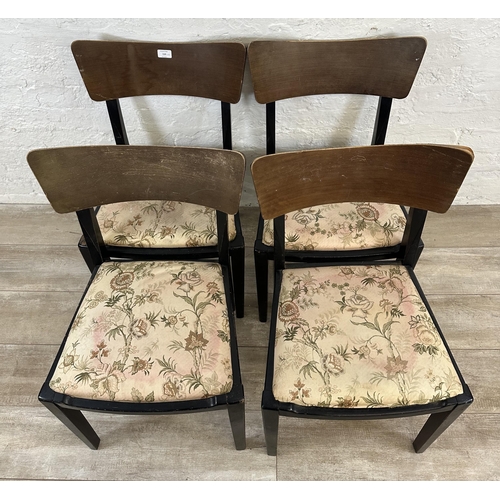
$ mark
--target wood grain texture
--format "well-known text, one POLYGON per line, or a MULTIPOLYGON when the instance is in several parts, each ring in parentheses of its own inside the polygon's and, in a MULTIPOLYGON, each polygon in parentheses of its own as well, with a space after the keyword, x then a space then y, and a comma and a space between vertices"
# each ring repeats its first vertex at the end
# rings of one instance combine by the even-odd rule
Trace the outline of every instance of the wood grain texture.
MULTIPOLYGON (((38 394, 48 374, 59 348, 60 343, 55 345, 0 345, 0 377, 3 383, 0 387, 0 407, 6 407, 32 406, 39 407, 38 394)), ((64 338, 65 329, 62 333, 64 338)))
POLYGON ((83 294, 83 287, 80 291, 71 292, 66 290, 53 292, 45 291, 27 292, 18 292, 0 291, 0 325, 4 325, 0 330, 0 344, 21 345, 31 345, 60 344, 68 327, 83 294))
POLYGON ((26 292, 55 291, 78 291, 83 292, 90 278, 90 273, 78 250, 75 245, 56 248, 42 245, 33 246, 0 245, 0 282, 2 291, 26 292))
POLYGON ((200 204, 234 215, 239 208, 245 168, 245 159, 240 152, 218 149, 156 146, 85 146, 77 147, 42 149, 31 151, 28 155, 28 162, 50 203, 58 213, 66 213, 110 203, 138 200, 169 200, 200 204))
POLYGON ((474 397, 474 402, 467 410, 467 414, 500 414, 500 385, 497 383, 492 384, 491 381, 500 379, 500 350, 496 349, 485 350, 475 349, 472 342, 470 349, 454 349, 453 352, 455 359, 474 397))
POLYGON ((4 205, 0 204, 0 227, 2 231, 0 239, 0 244, 21 245, 37 245, 41 243, 54 246, 65 245, 75 245, 81 237, 81 230, 76 215, 72 213, 64 215, 57 214, 50 205, 30 205, 18 204, 4 205))
POLYGON ((186 415, 131 416, 84 413, 101 438, 101 444, 98 451, 88 449, 52 415, 41 407, 0 408, 0 449, 5 451, 0 462, 0 478, 17 480, 27 478, 42 480, 147 481, 228 481, 270 481, 276 479, 276 460, 266 454, 261 425, 260 412, 248 412, 246 416, 247 428, 247 450, 235 451, 227 411, 223 410, 186 415))
POLYGON ((500 272, 500 248, 451 248, 447 249, 435 248, 425 249, 416 267, 415 272, 425 294, 446 294, 450 296, 458 295, 485 294, 483 295, 499 294, 500 272))
POLYGON ((96 101, 110 100, 125 97, 148 95, 182 95, 208 98, 233 103, 238 102, 240 98, 246 57, 246 46, 237 42, 212 42, 190 43, 112 41, 79 40, 72 43, 71 49, 90 97, 96 101), (171 58, 158 57, 158 50, 171 50, 171 58))
POLYGON ((486 205, 476 206, 458 205, 452 206, 446 214, 439 214, 429 213, 426 222, 422 238, 425 243, 426 248, 437 247, 443 248, 454 247, 495 247, 500 245, 500 213, 498 206, 486 205))
POLYGON ((278 439, 277 481, 284 481, 362 481, 366 480, 375 481, 450 481, 485 480, 496 481, 500 479, 500 415, 473 415, 466 412, 422 455, 413 453, 412 442, 425 421, 425 417, 419 417, 372 421, 312 421, 304 419, 280 419, 280 433, 278 439))
POLYGON ((377 202, 398 204, 443 213, 450 207, 473 161, 473 153, 469 148, 458 146, 424 145, 383 145, 313 150, 275 154, 257 158, 252 164, 251 170, 258 200, 264 219, 271 219, 295 210, 328 203, 357 202, 377 202))
MULTIPOLYGON (((500 297, 498 288, 491 290, 498 295, 473 294, 463 295, 453 295, 449 294, 437 295, 427 294, 427 298, 451 349, 500 349, 500 297)), ((425 271, 422 271, 422 278, 424 278, 425 271)))
POLYGON ((421 63, 426 47, 426 40, 421 37, 395 37, 388 38, 321 41, 254 41, 249 45, 248 56, 256 100, 262 104, 293 97, 323 94, 360 94, 399 98, 403 98, 408 95, 421 63))
POLYGON ((259 408, 264 374, 269 325, 258 322, 252 249, 259 209, 252 206, 240 210, 246 238, 246 316, 236 321, 247 412, 247 449, 239 453, 234 448, 226 411, 184 415, 135 417, 85 413, 103 441, 98 451, 90 451, 37 401, 37 395, 78 301, 89 278, 89 273, 74 243, 72 233, 73 222, 46 206, 0 207, 0 356, 0 480, 242 480, 479 480, 500 481, 500 389, 499 385, 500 347, 498 335, 500 303, 500 251, 493 232, 500 217, 500 207, 452 207, 445 216, 429 214, 426 246, 416 272, 461 370, 475 397, 475 403, 422 455, 415 455, 410 444, 425 421, 424 417, 375 421, 339 422, 281 418, 278 457, 267 457, 259 408), (473 238, 463 238, 468 229, 478 236, 473 238))

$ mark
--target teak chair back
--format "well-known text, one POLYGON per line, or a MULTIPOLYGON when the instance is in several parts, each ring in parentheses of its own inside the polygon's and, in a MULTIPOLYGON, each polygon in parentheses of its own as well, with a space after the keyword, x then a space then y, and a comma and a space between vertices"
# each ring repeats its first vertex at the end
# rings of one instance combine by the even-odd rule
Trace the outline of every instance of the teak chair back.
MULTIPOLYGON (((189 96, 221 101, 222 148, 232 149, 231 113, 230 106, 240 100, 246 57, 246 46, 236 42, 212 42, 188 43, 113 41, 77 40, 72 43, 71 48, 85 86, 91 99, 98 102, 105 101, 116 145, 128 145, 129 141, 120 104, 122 98, 154 95, 159 96, 189 96)), ((155 258, 167 252, 170 256, 210 258, 216 254, 214 245, 194 246, 177 248, 159 246, 148 248, 141 246, 115 245, 108 241, 107 248, 109 256, 119 258, 155 258)), ((229 242, 235 286, 238 318, 244 315, 244 242, 238 211, 234 217, 236 237, 229 242)), ((91 271, 95 264, 83 240, 78 246, 91 271)), ((177 225, 191 222, 182 220, 177 225)))
POLYGON ((290 211, 310 206, 310 202, 317 204, 353 201, 368 201, 393 203, 443 213, 448 210, 469 168, 471 161, 471 151, 468 147, 431 145, 385 145, 303 151, 294 153, 282 153, 260 158, 253 163, 252 170, 259 203, 264 218, 276 218, 290 211), (285 191, 282 186, 285 175, 287 179, 285 191), (350 169, 344 168, 347 163, 350 169))
MULTIPOLYGON (((426 49, 426 40, 421 37, 396 37, 388 38, 324 41, 253 41, 247 49, 256 102, 266 105, 266 154, 276 154, 276 101, 298 97, 325 94, 356 94, 379 96, 378 105, 371 144, 376 145, 384 144, 393 100, 406 98, 412 87, 426 49)), ((362 260, 381 257, 392 258, 399 250, 398 246, 351 249, 311 250, 305 244, 305 249, 287 248, 287 259, 294 261, 330 259, 334 257, 345 259, 362 260)), ((267 313, 267 274, 268 260, 272 258, 272 244, 264 242, 265 224, 261 216, 255 244, 255 260, 260 319, 265 322, 267 313)), ((415 264, 423 248, 422 244, 415 256, 415 264)), ((321 228, 329 226, 323 222, 321 228)), ((402 215, 406 215, 402 206, 402 215)))
POLYGON ((29 153, 28 162, 54 210, 59 213, 79 211, 93 206, 135 200, 170 198, 174 201, 197 202, 229 214, 234 214, 238 211, 241 194, 238 183, 242 181, 242 153, 215 149, 158 146, 83 146, 35 150, 29 153))
MULTIPOLYGON (((237 450, 245 448, 244 400, 236 341, 232 284, 229 262, 227 216, 238 211, 245 170, 245 159, 241 153, 218 149, 149 146, 118 146, 114 145, 59 148, 31 151, 27 158, 30 166, 54 210, 59 213, 77 212, 86 240, 92 242, 93 260, 98 262, 38 399, 71 430, 92 449, 97 449, 100 439, 81 414, 81 410, 135 414, 146 413, 157 414, 189 412, 223 408, 228 410, 237 450), (203 204, 217 210, 218 263, 183 260, 179 262, 165 254, 161 260, 110 262, 94 212, 92 206, 151 198, 203 204), (176 372, 175 353, 179 348, 165 345, 171 328, 180 322, 169 304, 180 297, 191 304, 199 317, 213 299, 222 306, 219 321, 224 329, 219 332, 229 344, 230 359, 211 360, 210 370, 219 365, 222 373, 230 373, 231 388, 227 391, 190 398, 191 390, 202 386, 204 378, 193 371, 184 376, 188 382, 173 382, 164 376, 173 373, 180 381, 183 377, 176 372), (114 329, 110 326, 103 332, 94 332, 89 339, 97 344, 88 346, 96 351, 91 356, 85 351, 86 362, 79 365, 75 361, 81 356, 73 353, 82 339, 75 340, 76 331, 84 320, 89 331, 110 312, 123 316, 114 329), (135 354, 131 375, 145 371, 146 381, 142 395, 134 388, 127 398, 115 400, 115 394, 132 367, 125 367, 132 357, 125 353, 124 360, 107 361, 111 356, 133 347, 135 354), (198 303, 188 294, 202 283, 200 273, 193 271, 189 276, 174 272, 169 269, 184 269, 192 264, 216 277, 209 292, 197 288, 198 303), (99 292, 106 302, 102 313, 93 312, 99 300, 89 298, 88 294, 95 294, 95 284, 114 273, 115 277, 108 292, 99 292), (164 328, 149 359, 141 359, 141 340, 160 328, 164 328), (90 397, 70 392, 68 387, 87 379, 94 394, 90 397), (175 397, 179 384, 189 386, 189 393, 183 398, 175 397), (60 379, 70 368, 75 374, 63 388, 60 379), (102 357, 102 363, 97 368, 91 369, 92 359, 102 357), (145 279, 144 284, 134 285, 140 274, 145 279), (205 293, 207 303, 200 303, 200 293, 205 293), (155 270, 163 273, 161 279, 154 279, 155 270), (164 381, 165 402, 160 389, 164 381), (165 313, 160 322, 161 306, 165 313), (209 293, 219 294, 211 300, 209 293), (125 347, 119 344, 126 337, 125 347), (166 317, 175 318, 175 324, 166 317), (121 282, 115 280, 125 275, 121 282), (131 297, 138 297, 132 304, 131 297)), ((181 332, 186 339, 186 353, 203 348, 213 336, 218 346, 217 334, 205 332, 200 319, 193 326, 194 331, 181 332)), ((181 309, 188 307, 181 299, 181 309)), ((174 336, 172 342, 183 343, 174 336)))
MULTIPOLYGON (((410 264, 418 247, 427 211, 445 213, 452 203, 473 161, 472 151, 468 147, 432 145, 382 145, 283 153, 257 158, 252 165, 252 174, 262 215, 275 221, 275 286, 265 386, 262 399, 262 406, 268 454, 276 455, 279 415, 315 418, 348 419, 370 419, 432 414, 413 444, 417 452, 422 452, 472 403, 472 396, 456 364, 410 264), (302 403, 298 401, 300 390, 309 385, 316 374, 330 358, 317 359, 320 349, 315 343, 314 330, 322 339, 323 352, 333 360, 325 379, 338 386, 352 388, 342 376, 341 363, 352 364, 358 358, 360 369, 365 370, 371 361, 369 343, 363 344, 365 351, 350 346, 365 332, 378 338, 378 349, 386 341, 390 342, 385 370, 395 370, 403 377, 411 356, 432 368, 432 361, 438 350, 433 350, 426 344, 419 345, 418 335, 421 331, 402 325, 411 319, 398 315, 391 318, 385 309, 378 309, 373 296, 367 299, 361 286, 385 299, 401 287, 403 273, 422 303, 436 332, 426 339, 430 346, 439 337, 454 370, 462 389, 452 397, 441 396, 434 399, 417 398, 418 403, 399 400, 399 404, 383 405, 384 394, 376 395, 381 386, 372 382, 373 393, 353 393, 349 397, 340 391, 338 401, 320 405, 306 404, 312 393, 309 387, 302 403), (322 203, 336 203, 362 200, 395 203, 411 207, 401 247, 395 262, 373 261, 358 264, 332 259, 317 265, 285 262, 285 214, 300 208, 322 203), (296 385, 282 389, 276 366, 292 366, 285 358, 293 355, 293 344, 302 334, 298 347, 311 349, 312 357, 303 368, 299 364, 294 379, 296 385), (319 327, 334 313, 341 317, 347 308, 353 315, 351 321, 344 322, 345 340, 338 340, 338 325, 333 323, 332 337, 319 327), (320 280, 333 296, 328 307, 339 308, 337 312, 311 307, 320 298, 310 294, 320 280), (308 291, 303 310, 299 301, 300 288, 291 291, 290 275, 307 277, 308 291), (350 279, 357 274, 365 277, 352 289, 357 291, 349 298, 350 279), (400 347, 398 341, 406 346, 406 353, 393 358, 400 347), (378 269, 382 280, 371 278, 373 269, 378 269), (361 400, 367 401, 365 407, 355 408, 361 400), (350 344, 342 349, 336 345, 343 342, 350 344), (275 355, 278 344, 285 346, 275 355), (341 275, 337 285, 336 273, 341 275), (287 399, 284 394, 295 394, 287 399)), ((348 377, 355 378, 357 373, 354 368, 348 377)), ((421 321, 416 313, 411 321, 421 321)), ((378 381, 385 375, 378 373, 378 381)))
POLYGON ((125 97, 152 95, 178 95, 202 97, 235 104, 240 98, 242 83, 242 65, 245 61, 245 45, 235 42, 215 42, 187 43, 77 40, 72 43, 71 48, 90 98, 96 101, 108 101, 125 97))

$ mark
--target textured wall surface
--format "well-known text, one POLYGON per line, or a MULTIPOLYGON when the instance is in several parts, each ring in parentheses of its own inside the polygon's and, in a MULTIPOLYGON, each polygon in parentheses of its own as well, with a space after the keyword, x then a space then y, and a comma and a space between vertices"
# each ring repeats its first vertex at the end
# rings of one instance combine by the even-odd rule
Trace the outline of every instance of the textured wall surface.
MULTIPOLYGON (((408 98, 394 102, 386 143, 434 143, 467 145, 475 151, 475 162, 456 200, 457 204, 500 204, 500 19, 0 19, 0 146, 2 157, 0 169, 0 203, 42 203, 47 202, 25 160, 28 151, 35 148, 114 143, 104 103, 91 102, 84 88, 70 50, 70 43, 77 39, 166 41, 239 41, 245 43, 259 39, 311 39, 316 40, 419 35, 427 38, 428 47, 417 78, 408 98)), ((277 151, 369 144, 377 102, 374 96, 316 96, 278 102, 277 151)), ((221 147, 220 106, 207 100, 182 97, 124 98, 122 106, 131 144, 154 144, 221 147)), ((233 108, 233 147, 245 154, 249 164, 256 157, 265 153, 265 107, 254 100, 248 67, 241 99, 233 108)), ((252 184, 248 177, 242 205, 256 205, 252 184)))

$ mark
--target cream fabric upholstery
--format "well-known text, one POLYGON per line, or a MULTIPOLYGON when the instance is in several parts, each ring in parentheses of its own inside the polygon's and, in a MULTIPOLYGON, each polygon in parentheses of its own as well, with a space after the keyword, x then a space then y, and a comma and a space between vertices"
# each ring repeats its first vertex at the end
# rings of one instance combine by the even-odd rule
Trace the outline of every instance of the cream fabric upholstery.
MULTIPOLYGON (((101 206, 97 214, 97 219, 99 223, 105 244, 117 246, 159 248, 198 247, 217 245, 216 213, 213 209, 193 204, 168 201, 134 201, 101 206)), ((236 237, 236 232, 234 216, 228 216, 228 232, 230 242, 236 237)))
POLYGON ((388 407, 426 403, 452 397, 463 392, 460 381, 436 328, 406 269, 399 265, 375 266, 323 267, 309 269, 284 269, 279 302, 276 342, 273 392, 276 400, 298 404, 331 407, 388 407))
POLYGON ((229 338, 230 330, 221 268, 217 263, 197 262, 150 262, 108 262, 101 265, 79 309, 50 385, 53 390, 77 397, 101 400, 144 402, 159 402, 179 400, 195 400, 229 392, 232 386, 232 374, 229 338))
MULTIPOLYGON (((399 205, 371 203, 343 203, 335 204, 321 205, 289 213, 285 217, 285 249, 290 250, 344 250, 367 249, 392 246, 401 243, 406 223, 406 219, 399 205)), ((272 220, 264 222, 263 244, 272 246, 274 241, 272 220)))

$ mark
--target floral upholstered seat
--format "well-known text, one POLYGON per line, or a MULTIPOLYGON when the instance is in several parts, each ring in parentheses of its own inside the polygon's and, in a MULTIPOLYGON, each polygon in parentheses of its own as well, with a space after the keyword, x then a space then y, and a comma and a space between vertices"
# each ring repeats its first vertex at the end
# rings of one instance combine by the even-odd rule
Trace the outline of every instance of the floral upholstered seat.
POLYGON ((196 262, 105 262, 100 267, 79 308, 50 384, 54 391, 82 398, 128 402, 159 402, 200 399, 229 392, 232 386, 229 323, 221 268, 218 263, 196 262))
POLYGON ((374 266, 328 267, 284 270, 279 302, 276 338, 273 392, 277 400, 307 406, 342 407, 389 407, 427 403, 442 400, 463 393, 462 385, 439 334, 424 304, 405 267, 399 265, 374 266))
MULTIPOLYGON (((285 249, 290 250, 344 250, 369 249, 394 246, 401 243, 406 223, 406 219, 400 206, 390 204, 368 203, 344 203, 322 205, 300 210, 285 215, 285 249)), ((274 242, 272 221, 266 220, 264 224, 263 243, 272 247, 274 242)))
MULTIPOLYGON (((158 248, 200 247, 217 245, 216 213, 213 209, 194 204, 169 201, 135 201, 101 206, 97 214, 97 218, 99 223, 105 244, 115 246, 158 248)), ((229 216, 228 221, 229 241, 235 240, 236 235, 234 216, 229 216)))

